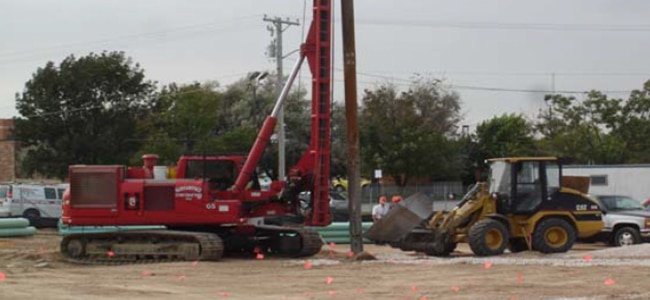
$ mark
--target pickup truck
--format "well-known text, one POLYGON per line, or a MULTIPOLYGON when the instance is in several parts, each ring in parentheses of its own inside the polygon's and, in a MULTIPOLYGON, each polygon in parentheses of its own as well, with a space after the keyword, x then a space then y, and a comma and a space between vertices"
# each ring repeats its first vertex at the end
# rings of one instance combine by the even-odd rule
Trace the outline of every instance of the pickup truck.
POLYGON ((650 236, 650 211, 643 207, 641 202, 627 196, 617 195, 591 195, 600 202, 603 215, 604 229, 596 238, 597 241, 603 241, 615 246, 626 246, 641 243, 650 236))

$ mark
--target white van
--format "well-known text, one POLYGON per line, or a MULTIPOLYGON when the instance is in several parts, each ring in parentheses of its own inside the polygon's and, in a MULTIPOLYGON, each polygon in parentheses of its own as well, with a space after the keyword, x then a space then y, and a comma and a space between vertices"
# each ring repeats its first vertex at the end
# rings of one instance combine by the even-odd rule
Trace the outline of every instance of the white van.
POLYGON ((2 187, 9 187, 6 195, 5 206, 8 201, 10 207, 9 216, 21 216, 27 218, 34 225, 40 225, 54 223, 61 217, 62 211, 62 197, 65 190, 69 184, 49 185, 25 184, 11 184, 2 187))
POLYGON ((0 217, 10 217, 11 215, 11 198, 12 196, 10 191, 11 187, 10 185, 0 185, 0 217))

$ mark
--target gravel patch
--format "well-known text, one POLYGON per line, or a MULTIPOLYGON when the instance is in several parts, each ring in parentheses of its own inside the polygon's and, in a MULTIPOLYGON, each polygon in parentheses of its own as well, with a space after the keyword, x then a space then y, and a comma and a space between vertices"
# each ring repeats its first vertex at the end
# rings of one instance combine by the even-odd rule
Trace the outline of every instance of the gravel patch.
POLYGON ((650 244, 639 244, 623 247, 613 247, 600 250, 591 251, 578 253, 570 253, 565 255, 571 257, 583 257, 586 255, 590 255, 594 258, 641 258, 650 259, 650 244))
POLYGON ((381 263, 410 264, 439 265, 464 264, 481 265, 479 264, 506 265, 540 265, 570 267, 614 266, 646 266, 650 267, 650 257, 647 259, 623 258, 605 258, 596 253, 599 251, 594 251, 590 260, 585 259, 583 253, 579 258, 562 255, 551 255, 536 257, 521 257, 514 255, 487 257, 453 257, 443 258, 431 257, 419 258, 397 253, 384 254, 376 255, 377 261, 369 261, 364 263, 374 264, 381 263))
MULTIPOLYGON (((359 262, 365 264, 372 264, 445 265, 461 264, 476 265, 536 265, 566 267, 620 266, 627 266, 650 267, 650 244, 642 244, 625 247, 608 248, 600 250, 575 252, 555 254, 543 254, 536 252, 524 252, 516 254, 505 254, 500 256, 484 257, 463 256, 439 257, 418 256, 411 252, 401 252, 379 253, 375 255, 376 260, 359 262)), ((312 266, 327 266, 340 264, 348 259, 309 259, 312 266)), ((292 260, 287 262, 288 265, 303 265, 307 260, 292 260)), ((570 299, 568 298, 556 298, 560 299, 570 299)))

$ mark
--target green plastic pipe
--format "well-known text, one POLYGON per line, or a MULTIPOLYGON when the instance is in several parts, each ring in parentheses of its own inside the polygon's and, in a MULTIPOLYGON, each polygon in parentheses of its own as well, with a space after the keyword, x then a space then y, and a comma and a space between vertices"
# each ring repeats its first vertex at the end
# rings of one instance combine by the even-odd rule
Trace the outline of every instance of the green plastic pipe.
POLYGON ((25 218, 4 218, 0 219, 0 229, 11 228, 24 228, 29 226, 29 220, 25 218))
POLYGON ((16 228, 4 228, 0 229, 0 237, 12 237, 29 236, 33 235, 37 232, 35 227, 28 226, 30 227, 16 228))

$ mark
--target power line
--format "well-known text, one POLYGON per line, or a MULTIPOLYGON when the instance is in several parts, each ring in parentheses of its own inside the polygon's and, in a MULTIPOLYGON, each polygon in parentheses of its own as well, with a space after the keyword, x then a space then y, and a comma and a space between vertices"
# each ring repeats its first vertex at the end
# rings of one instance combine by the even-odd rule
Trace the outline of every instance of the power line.
MULTIPOLYGON (((599 31, 622 32, 646 32, 650 31, 650 24, 609 24, 587 23, 533 23, 511 22, 496 22, 492 21, 480 22, 456 21, 450 20, 430 21, 406 20, 379 18, 371 19, 358 19, 354 22, 360 25, 383 26, 395 26, 418 27, 464 29, 477 29, 482 30, 486 29, 503 30, 527 30, 550 31, 599 31)), ((334 21, 339 22, 342 21, 337 17, 334 21)))
POLYGON ((551 31, 585 31, 608 32, 646 32, 650 31, 650 24, 637 24, 627 25, 605 24, 571 24, 549 23, 512 23, 490 22, 474 22, 452 21, 429 21, 425 22, 408 20, 367 19, 362 19, 357 22, 361 25, 386 26, 398 26, 417 27, 440 28, 467 29, 477 29, 482 30, 486 29, 499 30, 528 30, 551 31))
MULTIPOLYGON (((466 85, 446 84, 446 86, 455 90, 469 90, 476 91, 499 92, 522 93, 538 93, 551 94, 555 93, 560 94, 586 94, 591 90, 555 90, 557 91, 538 89, 526 89, 499 87, 476 86, 470 85, 466 85)), ((357 74, 363 77, 377 78, 385 80, 390 83, 404 87, 410 87, 413 83, 412 79, 397 77, 388 75, 357 71, 357 74)), ((601 92, 607 94, 628 94, 632 92, 632 90, 598 90, 601 92)), ((357 82, 370 85, 375 84, 379 82, 362 81, 357 82)), ((335 71, 339 72, 343 72, 342 68, 334 68, 335 71)), ((342 79, 336 79, 337 82, 342 82, 342 79)), ((546 73, 547 76, 554 73, 546 73)))
MULTIPOLYGON (((47 60, 49 56, 48 57, 41 55, 32 55, 16 59, 6 60, 0 59, 0 66, 4 65, 8 65, 17 63, 32 62, 39 62, 43 60, 47 60)), ((230 33, 235 32, 230 28, 220 28, 217 30, 213 30, 196 33, 193 35, 187 35, 174 38, 177 40, 181 39, 194 38, 206 34, 213 34, 217 32, 226 32, 230 33)), ((251 25, 243 27, 238 27, 236 32, 241 32, 245 30, 253 30, 257 29, 255 25, 251 24, 251 25)), ((152 41, 157 42, 163 42, 171 40, 166 37, 159 37, 161 38, 152 39, 152 41)), ((132 43, 128 45, 130 46, 136 45, 132 43)), ((138 41, 142 43, 146 41, 138 41)))
POLYGON ((539 77, 548 77, 553 75, 571 77, 587 76, 602 77, 623 77, 627 76, 631 77, 642 76, 646 76, 650 77, 650 72, 507 72, 485 71, 473 71, 451 70, 444 70, 444 69, 438 72, 432 72, 428 71, 424 72, 399 72, 373 71, 370 73, 380 74, 387 73, 413 76, 426 75, 439 75, 443 76, 448 75, 461 75, 484 76, 507 77, 520 77, 524 76, 539 77))
MULTIPOLYGON (((555 90, 557 91, 538 89, 523 89, 515 88, 493 87, 479 86, 465 85, 447 84, 446 86, 454 90, 464 90, 479 91, 496 92, 519 93, 568 94, 585 94, 590 91, 568 90, 555 90)), ((412 86, 412 80, 385 75, 362 72, 356 72, 361 76, 384 79, 397 86, 406 87, 412 86)), ((91 110, 104 107, 103 105, 95 105, 97 106, 84 107, 30 115, 20 117, 25 118, 41 117, 66 113, 91 110)), ((632 92, 632 90, 606 90, 602 91, 599 91, 605 94, 628 94, 632 92)), ((201 88, 187 91, 174 93, 166 95, 164 96, 176 96, 204 91, 201 88)), ((359 80, 358 83, 369 85, 374 85, 379 84, 378 82, 366 81, 359 80)), ((233 77, 248 74, 246 73, 233 73, 221 77, 233 77)), ((343 79, 335 79, 336 82, 343 82, 343 79)), ((338 68, 334 70, 341 72, 342 70, 338 68)))
POLYGON ((128 40, 146 37, 157 37, 171 33, 180 32, 195 29, 208 28, 212 26, 227 23, 229 24, 234 21, 252 18, 262 16, 256 13, 256 15, 252 15, 236 17, 230 19, 222 20, 219 22, 214 22, 181 26, 166 30, 125 35, 102 39, 62 44, 28 50, 23 50, 0 52, 0 58, 4 56, 21 55, 32 53, 46 52, 48 51, 80 46, 98 44, 103 44, 123 40, 128 40))
POLYGON ((650 24, 590 24, 568 23, 519 23, 515 22, 511 23, 499 22, 477 22, 455 21, 451 20, 443 21, 427 21, 384 19, 358 19, 356 23, 360 25, 383 26, 394 26, 417 27, 464 29, 477 29, 482 30, 486 29, 503 30, 527 30, 550 31, 599 31, 622 32, 645 32, 650 31, 650 24))
MULTIPOLYGON (((486 91, 497 92, 533 93, 554 94, 585 94, 590 91, 566 90, 555 90, 529 89, 508 88, 500 87, 495 87, 477 86, 467 85, 447 84, 451 89, 458 90, 486 91)), ((602 93, 609 94, 624 94, 631 93, 631 90, 609 90, 607 91, 601 91, 602 93)), ((400 86, 410 86, 413 82, 408 80, 402 79, 396 79, 404 84, 400 86)), ((382 78, 381 76, 359 73, 362 76, 376 77, 382 78)), ((391 80, 395 80, 395 78, 387 77, 383 77, 384 79, 391 80)))
MULTIPOLYGON (((496 92, 506 92, 529 93, 557 94, 586 94, 590 91, 566 90, 552 90, 530 89, 505 88, 497 87, 474 86, 462 85, 457 85, 451 84, 449 85, 452 89, 463 90, 491 91, 496 92)), ((624 94, 631 93, 631 90, 607 90, 603 91, 599 91, 605 94, 624 94)))
MULTIPOLYGON (((468 85, 446 84, 449 88, 456 90, 488 91, 495 92, 505 92, 524 93, 565 94, 585 94, 590 91, 568 90, 557 90, 527 89, 497 87, 476 86, 468 85)), ((398 86, 410 86, 414 82, 408 79, 384 75, 361 72, 356 72, 361 76, 384 79, 390 82, 397 83, 398 86)), ((606 90, 600 92, 607 94, 627 94, 633 92, 630 90, 606 90)), ((376 82, 362 82, 360 83, 372 84, 376 84, 376 82)), ((343 71, 340 69, 335 69, 338 71, 343 71)))

